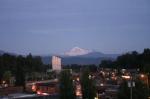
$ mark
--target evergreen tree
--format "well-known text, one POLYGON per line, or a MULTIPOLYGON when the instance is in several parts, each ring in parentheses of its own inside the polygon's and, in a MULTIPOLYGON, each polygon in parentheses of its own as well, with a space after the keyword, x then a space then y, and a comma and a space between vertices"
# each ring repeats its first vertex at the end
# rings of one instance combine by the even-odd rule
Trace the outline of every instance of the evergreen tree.
MULTIPOLYGON (((132 87, 132 99, 147 99, 148 95, 148 90, 145 84, 142 84, 144 83, 139 80, 137 80, 135 81, 135 85, 136 86, 132 87)), ((120 86, 118 93, 118 99, 130 99, 131 94, 130 93, 131 90, 128 86, 128 82, 127 81, 123 81, 123 82, 120 86)))
POLYGON ((12 76, 11 71, 5 71, 5 73, 3 75, 3 80, 5 80, 9 85, 10 81, 10 80, 12 76))
POLYGON ((84 69, 82 74, 81 77, 81 82, 82 94, 82 98, 85 99, 94 99, 94 98, 96 95, 96 91, 95 87, 94 82, 90 76, 89 70, 88 69, 84 69))
POLYGON ((59 78, 60 84, 60 99, 75 99, 76 98, 75 93, 75 89, 73 83, 72 74, 71 76, 70 70, 63 70, 60 74, 60 80, 59 78))
POLYGON ((18 86, 23 86, 24 90, 25 88, 25 74, 24 69, 26 69, 22 67, 24 67, 24 58, 21 56, 20 55, 17 59, 17 66, 15 74, 16 81, 15 85, 18 86))

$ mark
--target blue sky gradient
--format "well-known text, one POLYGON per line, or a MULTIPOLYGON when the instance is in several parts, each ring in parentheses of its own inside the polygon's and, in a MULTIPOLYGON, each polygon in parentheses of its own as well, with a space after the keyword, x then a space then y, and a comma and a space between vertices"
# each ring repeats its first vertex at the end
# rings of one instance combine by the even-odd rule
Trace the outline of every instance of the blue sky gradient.
POLYGON ((140 52, 145 48, 150 48, 150 0, 0 0, 0 49, 6 51, 13 52, 21 54, 26 54, 30 53, 37 54, 41 54, 60 53, 70 49, 75 46, 78 46, 82 48, 91 49, 106 53, 121 53, 129 51, 136 50, 140 52))

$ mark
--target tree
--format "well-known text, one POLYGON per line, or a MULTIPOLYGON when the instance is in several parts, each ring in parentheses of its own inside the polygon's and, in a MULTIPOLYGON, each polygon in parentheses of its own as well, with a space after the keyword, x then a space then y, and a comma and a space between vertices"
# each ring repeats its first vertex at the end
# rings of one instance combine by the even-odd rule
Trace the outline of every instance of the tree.
POLYGON ((113 68, 113 61, 109 60, 102 60, 100 66, 100 67, 107 68, 113 68))
MULTIPOLYGON (((145 84, 142 84, 144 83, 139 80, 136 80, 135 83, 135 87, 132 88, 132 99, 147 99, 148 95, 148 90, 145 84)), ((129 83, 127 81, 123 81, 123 82, 120 86, 118 93, 118 99, 130 99, 130 88, 129 88, 127 83, 129 83)))
POLYGON ((15 85, 18 86, 23 86, 23 87, 25 91, 25 74, 24 69, 26 69, 22 67, 24 64, 24 58, 21 56, 20 55, 17 59, 17 65, 15 75, 16 81, 15 85))
POLYGON ((10 80, 12 76, 11 71, 5 71, 5 73, 3 75, 3 80, 5 80, 9 85, 10 81, 10 80))
POLYGON ((89 70, 86 68, 85 70, 84 68, 81 76, 81 82, 82 94, 82 98, 85 99, 94 99, 94 98, 96 95, 96 89, 93 81, 91 77, 90 76, 89 70))
POLYGON ((48 78, 51 79, 55 79, 57 75, 56 71, 48 71, 47 74, 48 74, 48 78))
POLYGON ((148 73, 150 74, 150 49, 144 49, 143 53, 140 55, 141 59, 141 65, 143 68, 142 67, 143 72, 148 73))
POLYGON ((73 83, 72 74, 71 76, 70 70, 64 70, 62 71, 61 71, 59 80, 60 82, 60 99, 75 99, 76 98, 75 93, 75 89, 73 83))
POLYGON ((17 86, 24 85, 24 80, 27 73, 30 74, 30 73, 35 72, 41 73, 45 71, 46 71, 47 67, 46 69, 46 65, 45 68, 42 62, 41 57, 37 56, 34 56, 34 57, 30 54, 25 57, 26 56, 21 56, 20 54, 19 56, 11 55, 6 53, 2 55, 0 55, 0 80, 4 79, 2 78, 7 78, 2 76, 4 75, 6 71, 10 71, 12 75, 14 75, 16 79, 16 84, 17 86))
POLYGON ((25 74, 23 70, 23 68, 22 70, 19 66, 18 68, 15 76, 16 78, 16 85, 19 86, 24 86, 25 82, 25 74))
POLYGON ((0 56, 0 82, 3 76, 4 66, 3 65, 2 56, 0 56))
POLYGON ((133 53, 127 53, 118 57, 117 60, 118 65, 122 67, 120 68, 128 68, 132 69, 135 68, 139 68, 140 61, 139 60, 139 56, 138 58, 139 54, 135 51, 131 52, 133 53))

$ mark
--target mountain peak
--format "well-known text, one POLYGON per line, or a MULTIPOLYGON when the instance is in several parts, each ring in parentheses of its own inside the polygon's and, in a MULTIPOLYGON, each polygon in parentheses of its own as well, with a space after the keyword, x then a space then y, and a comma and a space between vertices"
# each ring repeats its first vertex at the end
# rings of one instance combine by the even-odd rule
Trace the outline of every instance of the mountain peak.
POLYGON ((71 51, 65 52, 65 55, 69 56, 73 56, 84 55, 88 54, 92 52, 91 50, 84 49, 79 47, 75 47, 70 50, 71 51))

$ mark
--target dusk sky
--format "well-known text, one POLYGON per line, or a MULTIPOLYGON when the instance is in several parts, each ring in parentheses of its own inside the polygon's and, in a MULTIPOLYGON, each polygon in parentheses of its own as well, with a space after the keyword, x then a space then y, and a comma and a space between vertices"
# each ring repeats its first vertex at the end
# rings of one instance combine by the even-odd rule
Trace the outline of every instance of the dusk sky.
POLYGON ((22 54, 26 54, 30 53, 35 54, 42 54, 61 53, 72 48, 76 46, 87 49, 93 49, 105 53, 121 53, 136 50, 140 52, 145 48, 150 48, 150 0, 0 0, 0 50, 22 54))

